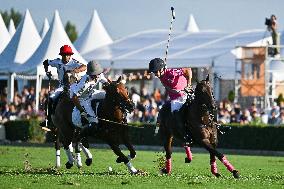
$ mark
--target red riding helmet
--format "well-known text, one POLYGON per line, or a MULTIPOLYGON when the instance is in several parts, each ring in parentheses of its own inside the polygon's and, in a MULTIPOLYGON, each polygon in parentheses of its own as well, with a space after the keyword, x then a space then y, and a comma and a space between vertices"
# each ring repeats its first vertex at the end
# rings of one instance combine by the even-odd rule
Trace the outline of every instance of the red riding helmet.
POLYGON ((73 55, 74 54, 71 47, 68 45, 63 45, 60 49, 60 51, 59 55, 73 55))

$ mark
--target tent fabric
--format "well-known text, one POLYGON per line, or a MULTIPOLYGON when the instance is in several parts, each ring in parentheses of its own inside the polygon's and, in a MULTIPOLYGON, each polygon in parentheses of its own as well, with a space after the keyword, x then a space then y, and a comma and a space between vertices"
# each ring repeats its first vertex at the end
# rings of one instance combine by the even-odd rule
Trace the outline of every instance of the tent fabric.
POLYGON ((23 64, 34 52, 39 45, 41 41, 41 39, 31 16, 29 10, 26 10, 25 15, 18 27, 17 31, 16 32, 13 36, 9 43, 0 56, 0 71, 2 72, 6 72, 9 67, 10 69, 13 64, 16 66, 19 64, 23 64))
POLYGON ((112 43, 113 41, 109 35, 101 21, 101 20, 96 10, 94 10, 93 14, 85 29, 83 31, 79 38, 75 41, 74 45, 78 51, 82 54, 84 54, 99 47, 112 43))
POLYGON ((15 34, 16 31, 15 27, 14 22, 11 18, 10 20, 8 30, 11 37, 15 34))
MULTIPOLYGON (((28 75, 45 75, 45 72, 42 63, 45 59, 51 59, 60 58, 59 51, 60 47, 64 45, 70 45, 74 53, 74 55, 72 55, 72 59, 73 58, 84 64, 88 64, 87 63, 81 56, 72 44, 65 31, 58 12, 56 9, 51 26, 40 45, 32 56, 23 64, 17 67, 13 67, 9 70, 12 72, 16 72, 17 74, 28 75)), ((51 69, 53 76, 57 76, 57 74, 56 69, 52 68, 51 69)))
MULTIPOLYGON (((181 32, 177 31, 172 33, 172 38, 171 38, 167 65, 170 67, 213 67, 213 70, 223 78, 229 79, 233 79, 235 75, 235 56, 231 51, 238 46, 244 46, 259 43, 263 44, 263 38, 269 38, 268 33, 264 36, 265 30, 250 30, 233 33, 227 33, 216 31, 201 31, 197 33, 187 32, 181 32)), ((115 69, 148 69, 148 63, 152 58, 159 57, 164 58, 167 42, 168 30, 151 30, 138 33, 117 41, 112 44, 99 48, 85 55, 86 60, 94 58, 99 61, 100 61, 103 67, 109 67, 115 69)))
POLYGON ((50 27, 49 23, 46 17, 44 20, 44 21, 40 34, 40 35, 43 40, 44 37, 48 31, 50 27))
MULTIPOLYGON (((158 29, 156 30, 149 30, 136 33, 128 36, 124 38, 120 39, 109 45, 103 46, 83 55, 86 60, 94 60, 92 59, 101 60, 106 60, 108 61, 114 59, 115 57, 119 57, 127 55, 137 51, 141 51, 141 49, 144 49, 161 43, 163 44, 167 42, 168 36, 168 30, 162 29, 158 29)), ((180 35, 185 34, 182 32, 173 32, 172 35, 172 39, 180 35)))
POLYGON ((0 13, 0 55, 5 48, 9 42, 11 38, 11 37, 7 29, 3 19, 0 13))
POLYGON ((185 30, 189 32, 194 32, 192 33, 197 32, 198 32, 200 31, 198 26, 193 15, 191 13, 190 15, 187 22, 185 29, 185 30))

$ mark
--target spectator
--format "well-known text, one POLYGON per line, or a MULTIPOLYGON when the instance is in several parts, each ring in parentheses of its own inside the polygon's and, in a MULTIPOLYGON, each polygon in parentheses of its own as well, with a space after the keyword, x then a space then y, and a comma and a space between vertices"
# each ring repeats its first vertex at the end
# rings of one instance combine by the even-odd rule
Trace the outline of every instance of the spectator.
POLYGON ((277 120, 276 126, 277 125, 284 125, 284 112, 282 111, 279 116, 277 120))
POLYGON ((250 113, 248 109, 244 109, 243 112, 243 113, 240 117, 240 124, 242 125, 249 124, 251 122, 251 118, 250 113))
POLYGON ((261 118, 257 112, 258 111, 253 111, 251 116, 252 118, 250 123, 254 125, 258 125, 262 123, 261 118))
POLYGON ((271 125, 276 125, 278 121, 276 114, 276 111, 271 111, 271 116, 268 120, 268 124, 271 125))

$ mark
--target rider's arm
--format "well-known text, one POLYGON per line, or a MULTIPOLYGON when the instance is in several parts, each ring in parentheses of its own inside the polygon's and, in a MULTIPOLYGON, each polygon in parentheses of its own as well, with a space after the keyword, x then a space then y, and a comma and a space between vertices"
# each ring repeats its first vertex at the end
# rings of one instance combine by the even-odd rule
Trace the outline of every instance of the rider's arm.
POLYGON ((191 86, 192 75, 192 71, 191 68, 184 68, 183 71, 185 76, 187 80, 187 85, 188 87, 191 86))
POLYGON ((85 111, 84 110, 80 103, 77 95, 75 93, 72 98, 72 100, 74 104, 81 113, 85 111))
POLYGON ((79 73, 85 71, 87 67, 85 66, 87 65, 82 64, 81 65, 73 70, 74 73, 79 73))
POLYGON ((103 73, 101 73, 98 77, 98 81, 104 84, 104 83, 108 83, 108 81, 106 77, 105 77, 103 73))

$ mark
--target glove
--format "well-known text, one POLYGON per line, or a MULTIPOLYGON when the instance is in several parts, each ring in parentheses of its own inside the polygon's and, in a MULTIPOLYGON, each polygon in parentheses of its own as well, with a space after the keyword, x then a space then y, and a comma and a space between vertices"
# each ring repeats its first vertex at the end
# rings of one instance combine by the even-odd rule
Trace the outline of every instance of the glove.
POLYGON ((194 91, 192 87, 193 86, 188 86, 184 88, 184 91, 191 93, 195 92, 194 91))
POLYGON ((48 63, 48 59, 46 59, 46 61, 45 59, 43 63, 45 71, 46 72, 48 72, 48 68, 49 64, 48 63))
POLYGON ((50 81, 52 76, 51 72, 46 72, 46 76, 47 76, 50 81))
POLYGON ((88 115, 87 113, 83 111, 84 112, 81 112, 80 116, 81 114, 81 120, 82 126, 88 125, 89 124, 88 115))

